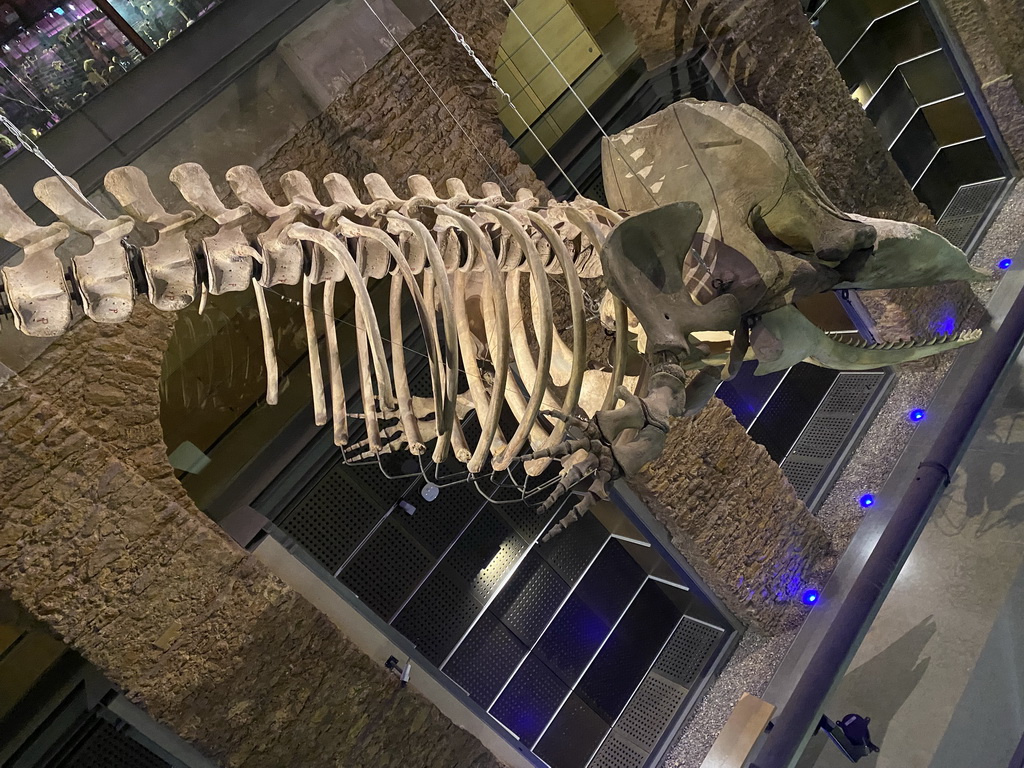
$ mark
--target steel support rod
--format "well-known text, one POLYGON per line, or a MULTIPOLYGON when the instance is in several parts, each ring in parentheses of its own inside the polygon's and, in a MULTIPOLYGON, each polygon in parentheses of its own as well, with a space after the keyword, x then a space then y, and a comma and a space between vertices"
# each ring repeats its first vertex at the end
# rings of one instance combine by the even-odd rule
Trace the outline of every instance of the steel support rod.
POLYGON ((144 57, 152 54, 155 50, 144 39, 112 5, 108 0, 94 0, 95 4, 140 52, 144 57))
POLYGON ((790 696, 773 719, 773 728, 766 736, 750 768, 789 768, 799 756, 823 712, 828 697, 851 660, 871 621, 904 563, 961 457, 1000 378, 1019 351, 1024 333, 1024 295, 1018 294, 997 331, 991 335, 966 388, 956 402, 945 426, 926 457, 869 556, 790 696))

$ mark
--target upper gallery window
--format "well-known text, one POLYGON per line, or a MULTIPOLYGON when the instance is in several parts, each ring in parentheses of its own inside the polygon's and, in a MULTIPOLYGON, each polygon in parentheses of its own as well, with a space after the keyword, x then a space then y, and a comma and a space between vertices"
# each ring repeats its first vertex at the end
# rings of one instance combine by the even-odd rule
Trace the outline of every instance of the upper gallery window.
MULTIPOLYGON (((203 16, 222 0, 7 0, 0 3, 0 109, 16 127, 32 138, 39 137, 203 16)), ((0 155, 5 160, 18 150, 18 141, 6 129, 0 129, 0 155)))

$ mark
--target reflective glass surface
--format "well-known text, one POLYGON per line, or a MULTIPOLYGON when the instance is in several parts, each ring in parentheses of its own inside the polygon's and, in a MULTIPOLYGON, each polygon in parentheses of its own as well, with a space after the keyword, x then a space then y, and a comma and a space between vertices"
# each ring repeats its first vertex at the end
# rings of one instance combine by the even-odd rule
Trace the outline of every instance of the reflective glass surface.
MULTIPOLYGON (((145 56, 164 45, 218 4, 220 0, 93 0, 15 0, 0 3, 0 109, 17 128, 32 139, 38 138, 142 61, 145 56)), ((18 151, 18 137, 3 129, 0 133, 0 155, 5 159, 18 151)))
POLYGON ((110 4, 145 40, 154 49, 161 47, 194 23, 209 10, 218 4, 220 0, 110 0, 110 4))

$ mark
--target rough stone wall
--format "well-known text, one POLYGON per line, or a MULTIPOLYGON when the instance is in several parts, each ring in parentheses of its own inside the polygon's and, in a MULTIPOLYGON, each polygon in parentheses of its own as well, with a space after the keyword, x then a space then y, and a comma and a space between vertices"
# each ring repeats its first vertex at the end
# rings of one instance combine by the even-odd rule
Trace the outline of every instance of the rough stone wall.
MULTIPOLYGON (((522 186, 544 193, 532 169, 524 165, 504 139, 497 113, 497 95, 437 14, 401 42, 406 54, 397 47, 279 151, 261 172, 272 189, 283 171, 298 168, 317 181, 332 169, 346 174, 358 185, 365 174, 379 172, 401 193, 404 180, 411 174, 425 175, 443 192, 443 183, 454 175, 464 179, 472 192, 484 181, 501 182, 513 193, 522 186)), ((445 12, 485 63, 495 60, 509 11, 502 0, 454 0, 443 7, 445 12)))
POLYGON ((988 106, 1018 167, 1024 169, 1024 68, 1024 6, 1017 0, 943 0, 941 6, 962 46, 972 61, 988 106))
MULTIPOLYGON (((792 600, 797 589, 818 574, 829 551, 829 539, 765 449, 751 439, 728 407, 715 397, 695 418, 674 421, 664 453, 629 483, 672 537, 673 544, 737 617, 770 635, 782 630, 801 615, 802 608, 792 600)), ((587 360, 608 360, 614 340, 598 324, 588 325, 587 360)), ((552 293, 555 328, 571 328, 571 312, 564 291, 556 290, 552 293)), ((600 297, 606 289, 603 278, 583 281, 591 296, 600 297)), ((525 321, 532 339, 533 325, 528 314, 525 321)))
MULTIPOLYGON (((320 613, 241 550, 191 503, 168 463, 159 420, 158 382, 163 355, 175 319, 140 304, 128 325, 111 327, 82 322, 0 391, 0 587, 109 676, 137 703, 216 761, 233 766, 451 766, 481 768, 499 765, 475 738, 456 727, 413 690, 399 690, 394 677, 357 649, 320 613)), ((316 181, 333 170, 357 180, 372 170, 398 181, 417 171, 439 182, 458 174, 472 186, 494 175, 397 49, 322 115, 308 124, 261 170, 271 194, 279 194, 278 178, 285 170, 301 169, 316 181)), ((505 143, 486 83, 436 17, 402 43, 507 184, 538 188, 537 180, 505 143)), ((504 26, 503 3, 456 1, 445 7, 479 52, 493 60, 504 26)))
POLYGON ((630 484, 672 536, 673 544, 736 615, 769 635, 786 629, 803 614, 795 598, 829 552, 829 538, 796 495, 781 470, 762 447, 750 440, 729 409, 715 398, 694 419, 673 423, 664 453, 630 484))
MULTIPOLYGON (((623 17, 633 31, 643 57, 651 68, 671 60, 689 49, 707 33, 714 52, 746 101, 780 123, 825 193, 842 209, 870 216, 911 221, 927 226, 934 225, 934 218, 914 194, 860 105, 852 99, 832 60, 805 17, 797 0, 689 0, 627 0, 617 0, 623 17)), ((865 292, 861 294, 882 339, 931 334, 952 316, 958 328, 971 323, 978 311, 977 299, 965 284, 910 291, 865 292)))
POLYGON ((452 724, 416 692, 398 689, 395 678, 349 643, 322 614, 290 590, 229 539, 171 484, 159 427, 158 371, 172 319, 140 306, 130 323, 114 328, 83 323, 47 350, 25 377, 15 377, 0 387, 0 588, 102 670, 136 702, 206 754, 227 766, 471 766, 482 768, 499 764, 474 738, 452 724))

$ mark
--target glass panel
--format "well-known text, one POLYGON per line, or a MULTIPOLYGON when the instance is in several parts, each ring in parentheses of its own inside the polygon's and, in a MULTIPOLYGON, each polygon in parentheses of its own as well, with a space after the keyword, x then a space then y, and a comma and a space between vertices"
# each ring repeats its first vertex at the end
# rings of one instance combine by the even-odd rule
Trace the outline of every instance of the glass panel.
POLYGON ((581 10, 563 0, 527 0, 515 8, 523 23, 511 18, 499 51, 496 77, 522 115, 520 120, 511 107, 505 107, 500 116, 518 151, 526 162, 534 163, 544 155, 543 145, 549 147, 559 140, 585 113, 579 99, 591 107, 637 58, 638 52, 630 34, 612 4, 605 0, 581 10), (579 97, 570 94, 565 80, 572 84, 579 97), (527 132, 527 125, 534 127, 537 138, 527 132), (536 37, 537 43, 530 38, 530 32, 536 37))
MULTIPOLYGON (((0 109, 21 130, 33 138, 38 138, 142 61, 143 53, 131 42, 129 25, 154 49, 161 47, 222 1, 220 0, 80 0, 14 0, 0 3, 0 109)), ((0 131, 0 155, 5 159, 17 151, 16 138, 0 131)))
POLYGON ((984 219, 984 205, 989 205, 997 198, 989 195, 989 187, 975 194, 972 185, 1008 177, 1007 168, 985 136, 989 131, 978 118, 959 75, 920 2, 904 3, 900 0, 829 0, 816 14, 816 30, 833 57, 854 98, 859 101, 889 147, 892 156, 919 198, 939 217, 961 191, 971 201, 969 214, 959 214, 942 224, 942 232, 965 247, 970 241, 969 235, 984 219), (864 19, 874 19, 860 33, 864 19), (978 204, 979 194, 988 202, 978 204))
POLYGON ((192 24, 212 8, 219 4, 220 0, 111 0, 110 4, 143 38, 147 43, 155 49, 160 47, 192 24))
POLYGON ((925 106, 922 110, 929 125, 940 147, 956 144, 978 138, 983 138, 984 132, 966 95, 960 95, 925 106))
MULTIPOLYGON (((0 52, 0 107, 14 124, 32 137, 40 136, 124 74, 141 60, 141 54, 91 0, 75 0, 61 4, 48 4, 48 10, 32 12, 40 4, 24 2, 0 4, 0 17, 2 48, 0 52)), ((7 156, 16 147, 12 137, 4 136, 0 141, 7 156)))

